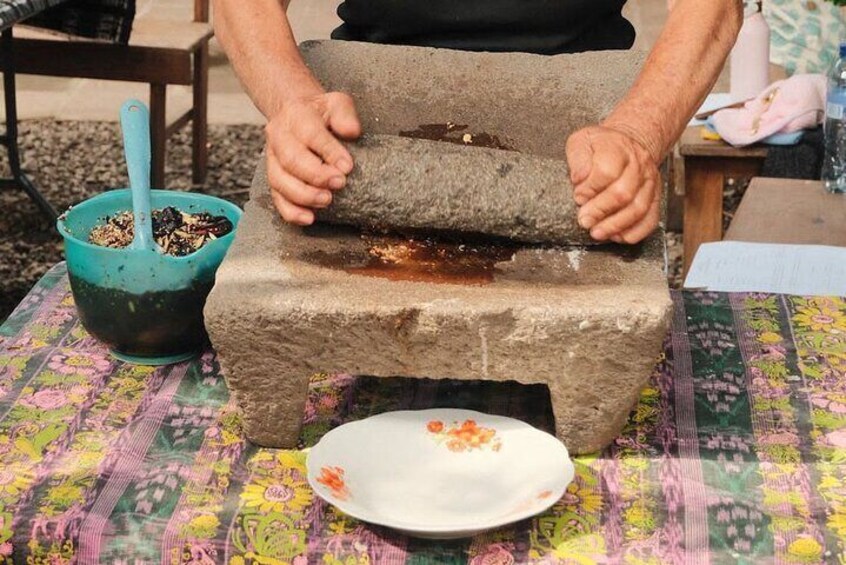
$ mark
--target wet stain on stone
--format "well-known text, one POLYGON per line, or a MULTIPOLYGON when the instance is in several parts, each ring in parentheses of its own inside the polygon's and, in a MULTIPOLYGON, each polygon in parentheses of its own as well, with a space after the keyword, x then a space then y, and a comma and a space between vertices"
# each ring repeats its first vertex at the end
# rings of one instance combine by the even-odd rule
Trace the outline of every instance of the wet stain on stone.
POLYGON ((469 126, 448 122, 441 124, 424 124, 413 130, 400 131, 399 136, 403 137, 447 142, 462 145, 514 151, 515 149, 495 135, 484 132, 477 132, 468 131, 469 126))
POLYGON ((440 284, 485 285, 493 282, 497 273, 496 264, 511 259, 517 247, 476 243, 463 243, 446 239, 436 239, 429 237, 411 237, 393 234, 363 234, 361 248, 330 252, 320 250, 307 253, 305 259, 326 268, 341 270, 350 274, 399 281, 422 282, 440 284))
POLYGON ((310 265, 357 276, 381 278, 386 280, 481 287, 489 285, 531 285, 540 287, 563 286, 638 284, 639 278, 625 264, 647 259, 657 253, 653 245, 628 246, 613 244, 597 245, 589 248, 523 244, 509 239, 474 233, 406 229, 399 231, 383 231, 373 227, 365 228, 317 223, 301 230, 308 240, 291 255, 285 255, 286 261, 295 258, 310 265))
POLYGON ((638 244, 634 245, 615 245, 611 246, 617 253, 623 262, 630 263, 635 262, 643 256, 644 249, 642 244, 638 244))

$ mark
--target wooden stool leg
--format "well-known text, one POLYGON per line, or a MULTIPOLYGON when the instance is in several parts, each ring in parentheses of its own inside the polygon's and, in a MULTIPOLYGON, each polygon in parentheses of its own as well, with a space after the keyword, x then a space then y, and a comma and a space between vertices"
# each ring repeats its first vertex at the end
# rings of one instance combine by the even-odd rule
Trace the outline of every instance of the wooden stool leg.
POLYGON ((194 184, 201 184, 205 182, 208 164, 208 149, 207 140, 208 78, 209 48, 207 40, 196 51, 193 58, 193 67, 194 77, 193 81, 192 142, 192 179, 194 184))
POLYGON ((210 11, 209 0, 195 0, 194 7, 194 22, 209 22, 210 11))
POLYGON ((686 276, 698 248, 703 243, 722 240, 722 221, 723 187, 725 179, 724 167, 717 160, 688 157, 685 162, 684 233, 684 275, 686 276))
POLYGON ((166 129, 166 84, 150 84, 150 119, 152 164, 151 165, 151 180, 152 188, 161 189, 166 188, 165 177, 166 144, 167 140, 166 129))

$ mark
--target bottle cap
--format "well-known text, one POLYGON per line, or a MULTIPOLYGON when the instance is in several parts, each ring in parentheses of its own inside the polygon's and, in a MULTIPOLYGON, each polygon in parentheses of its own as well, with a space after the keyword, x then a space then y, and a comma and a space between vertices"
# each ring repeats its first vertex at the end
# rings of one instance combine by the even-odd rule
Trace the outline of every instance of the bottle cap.
POLYGON ((753 16, 759 12, 763 11, 760 1, 750 0, 743 0, 743 17, 748 18, 749 16, 753 16))
POLYGON ((747 0, 743 1, 743 14, 745 19, 755 14, 759 11, 759 6, 758 2, 747 0))

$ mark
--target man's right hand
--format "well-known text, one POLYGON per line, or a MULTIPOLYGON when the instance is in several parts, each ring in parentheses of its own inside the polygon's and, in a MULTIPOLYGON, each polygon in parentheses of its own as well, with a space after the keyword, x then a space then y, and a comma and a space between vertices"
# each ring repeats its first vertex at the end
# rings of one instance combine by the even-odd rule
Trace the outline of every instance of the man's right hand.
POLYGON ((331 92, 288 101, 265 127, 267 146, 267 173, 273 202, 277 210, 285 221, 301 225, 311 225, 314 221, 314 210, 328 206, 332 200, 332 192, 345 187, 347 175, 353 170, 353 159, 338 138, 353 140, 361 135, 361 126, 352 98, 345 93, 331 92))

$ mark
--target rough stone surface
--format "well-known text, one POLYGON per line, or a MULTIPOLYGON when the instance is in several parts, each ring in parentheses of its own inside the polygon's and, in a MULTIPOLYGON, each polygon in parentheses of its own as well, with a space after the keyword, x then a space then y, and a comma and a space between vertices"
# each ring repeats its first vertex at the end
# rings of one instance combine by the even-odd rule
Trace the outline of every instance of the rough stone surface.
MULTIPOLYGON (((206 305, 206 323, 232 393, 242 409, 247 437, 264 446, 290 447, 297 441, 310 374, 323 371, 370 375, 468 379, 545 383, 549 388, 559 436, 574 454, 595 451, 614 439, 622 427, 661 350, 671 306, 664 271, 663 245, 660 233, 641 246, 547 247, 498 243, 491 250, 469 238, 449 249, 420 247, 420 242, 362 235, 357 229, 324 224, 306 230, 282 224, 270 203, 263 167, 260 163, 237 235, 206 305)), ((548 57, 519 54, 464 53, 423 48, 379 46, 344 42, 318 42, 303 45, 304 58, 328 88, 350 92, 357 102, 364 128, 369 134, 407 134, 429 124, 453 124, 456 131, 499 140, 503 146, 523 153, 508 176, 520 170, 519 163, 563 157, 564 139, 574 130, 602 119, 629 87, 643 59, 624 51, 548 57)), ((420 160, 452 159, 450 149, 421 149, 420 160)), ((480 149, 459 148, 470 159, 499 159, 480 149)), ((423 175, 409 159, 408 188, 423 175)), ((361 173, 374 181, 381 172, 364 161, 361 173)), ((484 176, 478 190, 497 191, 498 182, 484 176)), ((454 171, 441 179, 448 183, 474 173, 454 171)), ((403 157, 382 155, 382 163, 403 157)), ((353 204, 361 211, 367 207, 364 201, 353 204)), ((364 144, 360 150, 381 150, 364 144)), ((379 182, 387 190, 390 178, 379 182)))
POLYGON ((403 131, 414 131, 422 125, 451 123, 467 127, 462 133, 495 135, 507 148, 540 156, 563 159, 566 138, 577 129, 597 123, 607 116, 633 83, 645 59, 644 53, 633 51, 608 51, 548 56, 520 53, 475 53, 421 47, 391 46, 341 41, 309 41, 300 45, 304 60, 327 89, 348 92, 355 99, 365 133, 395 135, 403 131))
POLYGON ((629 89, 644 61, 643 52, 611 51, 547 56, 519 53, 474 53, 421 47, 389 46, 343 41, 308 41, 300 46, 306 63, 327 89, 346 92, 354 98, 364 131, 375 137, 350 146, 358 167, 332 207, 320 216, 322 220, 362 225, 407 226, 481 232, 511 237, 528 242, 550 241, 565 244, 593 244, 588 235, 578 228, 564 149, 567 137, 576 130, 602 121, 629 89), (472 139, 495 139, 500 150, 431 142, 390 139, 383 136, 418 135, 427 127, 450 124, 452 141, 460 141, 465 134, 472 139))
POLYGON ((530 243, 593 244, 588 232, 578 225, 566 161, 495 149, 384 135, 364 136, 360 141, 349 146, 356 164, 345 188, 337 193, 333 204, 318 214, 318 220, 360 226, 396 228, 423 228, 496 235, 530 243))
POLYGON ((355 229, 324 225, 305 230, 280 223, 264 188, 264 169, 261 165, 234 244, 220 270, 206 308, 206 323, 231 390, 243 411, 247 437, 263 446, 292 447, 299 431, 309 375, 323 371, 370 375, 493 380, 548 384, 559 436, 575 454, 602 448, 619 433, 660 352, 670 309, 660 235, 637 248, 604 247, 585 248, 512 247, 494 265, 491 281, 440 283, 395 280, 374 276, 362 267, 369 263, 370 245, 355 229))

